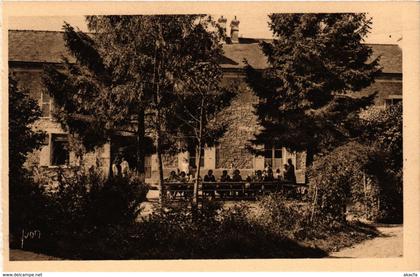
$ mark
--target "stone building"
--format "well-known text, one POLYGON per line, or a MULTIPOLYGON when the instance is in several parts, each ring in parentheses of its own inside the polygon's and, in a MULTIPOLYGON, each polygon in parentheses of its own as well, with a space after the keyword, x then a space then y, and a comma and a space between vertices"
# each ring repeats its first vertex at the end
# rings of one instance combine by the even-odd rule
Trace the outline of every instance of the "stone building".
MULTIPOLYGON (((250 140, 259 128, 256 117, 253 113, 253 104, 257 101, 256 97, 243 81, 244 75, 244 58, 256 69, 263 69, 268 66, 266 58, 260 49, 258 44, 261 40, 257 39, 243 38, 239 36, 239 21, 235 18, 231 23, 231 36, 227 38, 223 46, 224 56, 221 60, 221 66, 224 72, 224 83, 233 80, 239 80, 241 84, 240 92, 230 107, 223 111, 223 117, 230 121, 229 127, 217 147, 207 148, 202 149, 204 155, 201 161, 203 173, 212 168, 217 176, 224 170, 240 169, 242 177, 251 174, 258 169, 263 169, 268 163, 274 169, 281 168, 290 157, 296 166, 297 181, 301 183, 305 182, 304 176, 305 166, 305 154, 289 152, 282 146, 266 148, 262 156, 253 155, 247 149, 250 140)), ((47 132, 48 136, 42 148, 28 157, 28 163, 44 169, 52 169, 62 167, 80 166, 80 161, 70 149, 67 135, 54 120, 51 116, 53 101, 43 90, 41 79, 43 65, 48 64, 60 65, 62 56, 68 56, 61 32, 24 30, 9 30, 9 70, 17 79, 20 86, 29 90, 31 96, 39 101, 43 116, 35 126, 47 132)), ((383 69, 371 86, 361 91, 359 95, 366 95, 377 90, 378 95, 375 101, 376 105, 388 105, 402 100, 402 52, 398 45, 371 44, 374 52, 373 57, 381 56, 380 62, 383 69)), ((121 151, 114 146, 106 145, 84 156, 83 162, 84 166, 99 165, 106 174, 109 167, 111 151, 121 151)), ((165 174, 172 170, 186 170, 189 164, 195 163, 195 154, 186 152, 164 159, 165 174)), ((157 165, 155 155, 146 157, 146 180, 153 183, 157 178, 157 165)), ((222 18, 219 23, 226 25, 226 19, 222 18)))

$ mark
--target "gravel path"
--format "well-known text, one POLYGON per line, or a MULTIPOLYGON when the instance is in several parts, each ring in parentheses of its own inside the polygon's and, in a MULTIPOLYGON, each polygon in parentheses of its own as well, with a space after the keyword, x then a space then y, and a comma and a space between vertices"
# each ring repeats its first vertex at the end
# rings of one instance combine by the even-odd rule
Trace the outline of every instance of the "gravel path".
POLYGON ((378 237, 374 238, 348 248, 345 248, 337 252, 331 253, 329 257, 344 258, 377 258, 398 257, 402 257, 403 253, 403 225, 390 225, 388 226, 382 226, 377 228, 382 234, 378 237))
POLYGON ((32 252, 28 251, 24 251, 19 249, 11 249, 10 251, 9 258, 10 256, 10 261, 28 261, 47 260, 62 260, 59 258, 45 255, 32 252))

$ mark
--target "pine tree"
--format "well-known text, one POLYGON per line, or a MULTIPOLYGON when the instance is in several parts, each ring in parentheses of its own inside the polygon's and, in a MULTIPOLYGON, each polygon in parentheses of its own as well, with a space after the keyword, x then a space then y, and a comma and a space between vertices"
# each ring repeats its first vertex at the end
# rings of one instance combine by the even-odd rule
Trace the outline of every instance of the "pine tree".
POLYGON ((311 164, 314 155, 333 148, 352 136, 352 121, 361 108, 371 104, 375 95, 358 98, 351 94, 373 83, 375 74, 380 71, 379 58, 371 59, 372 49, 363 42, 370 29, 371 21, 365 14, 273 14, 269 16, 270 20, 269 25, 275 38, 272 42, 262 42, 261 47, 268 60, 269 68, 263 72, 254 70, 251 66, 247 67, 247 81, 260 99, 256 107, 256 112, 263 129, 256 137, 254 144, 278 143, 296 151, 307 151, 307 165, 311 164))
MULTIPOLYGON (((19 88, 15 79, 9 74, 9 158, 9 221, 11 237, 21 235, 22 229, 29 228, 35 228, 39 227, 39 217, 33 215, 42 214, 43 208, 43 200, 42 189, 31 180, 30 172, 24 166, 28 154, 34 150, 39 148, 45 138, 45 133, 34 130, 34 124, 42 114, 38 104, 34 99, 30 98, 28 91, 19 88)), ((11 238, 10 243, 13 243, 11 238)))

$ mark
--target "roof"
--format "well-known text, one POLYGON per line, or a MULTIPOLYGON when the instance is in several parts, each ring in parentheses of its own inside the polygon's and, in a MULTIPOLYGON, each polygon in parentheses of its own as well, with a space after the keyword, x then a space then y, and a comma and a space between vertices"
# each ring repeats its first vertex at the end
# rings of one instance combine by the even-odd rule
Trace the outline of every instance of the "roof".
MULTIPOLYGON (((17 30, 9 30, 9 61, 55 63, 60 63, 63 56, 70 56, 66 49, 63 38, 63 32, 53 31, 17 30)), ((240 38, 237 44, 223 44, 224 56, 220 61, 222 68, 230 69, 240 69, 245 66, 244 61, 246 59, 250 65, 257 69, 263 69, 268 67, 267 59, 262 52, 259 46, 258 39, 252 39, 240 38)), ((397 45, 385 44, 370 44, 373 50, 373 58, 381 55, 380 63, 383 68, 383 73, 402 73, 402 50, 397 45)))

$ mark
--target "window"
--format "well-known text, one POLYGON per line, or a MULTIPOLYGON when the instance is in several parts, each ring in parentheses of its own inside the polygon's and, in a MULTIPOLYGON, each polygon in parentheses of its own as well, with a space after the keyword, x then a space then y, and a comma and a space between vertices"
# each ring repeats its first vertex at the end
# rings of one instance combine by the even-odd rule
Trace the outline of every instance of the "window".
POLYGON ((51 98, 47 92, 43 91, 41 93, 41 105, 42 117, 50 117, 51 115, 51 98))
POLYGON ((268 144, 265 145, 264 154, 264 165, 265 167, 269 166, 273 169, 280 168, 282 168, 282 148, 281 146, 277 144, 274 145, 268 144))
POLYGON ((68 165, 69 163, 69 148, 68 135, 64 134, 52 134, 51 139, 51 165, 53 166, 57 166, 68 165))
POLYGON ((149 155, 147 156, 145 156, 145 178, 151 178, 152 169, 151 164, 151 156, 149 155))
MULTIPOLYGON (((189 165, 191 166, 195 166, 196 164, 196 151, 195 149, 191 149, 189 152, 190 157, 189 158, 189 165)), ((202 147, 201 152, 200 167, 204 167, 204 147, 203 149, 202 147)))

